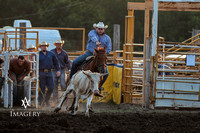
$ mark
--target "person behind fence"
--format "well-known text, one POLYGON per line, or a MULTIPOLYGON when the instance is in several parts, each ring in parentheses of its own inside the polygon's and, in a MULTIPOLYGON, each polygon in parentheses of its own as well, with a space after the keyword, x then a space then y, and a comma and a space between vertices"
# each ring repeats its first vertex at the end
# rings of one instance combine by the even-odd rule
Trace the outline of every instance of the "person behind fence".
MULTIPOLYGON (((33 72, 34 67, 35 69, 35 64, 32 62, 35 61, 35 58, 33 54, 29 56, 27 56, 24 58, 30 60, 31 64, 31 76, 35 76, 33 72)), ((36 47, 34 45, 30 44, 29 44, 27 48, 27 52, 36 52, 36 47)))
MULTIPOLYGON (((106 47, 106 54, 109 54, 111 52, 112 46, 111 40, 109 36, 106 33, 105 35, 105 31, 108 27, 106 24, 105 26, 103 22, 99 22, 98 24, 93 24, 93 26, 95 29, 90 31, 88 35, 89 38, 87 44, 87 51, 82 55, 78 57, 73 61, 72 66, 72 67, 70 75, 70 79, 77 71, 77 67, 84 62, 87 57, 92 55, 95 54, 94 48, 101 47, 106 47)), ((100 87, 102 86, 106 79, 107 79, 108 75, 107 75, 103 77, 103 81, 101 82, 100 87)), ((102 96, 97 89, 94 93, 95 96, 99 96, 103 97, 102 96)), ((106 67, 106 73, 108 73, 108 69, 106 67)))
MULTIPOLYGON (((5 78, 0 76, 0 96, 1 94, 1 90, 4 83, 5 78)), ((1 57, 0 60, 0 67, 1 69, 1 64, 5 62, 4 61, 1 57)))
POLYGON ((58 80, 60 80, 61 91, 62 90, 63 92, 66 88, 65 77, 66 68, 68 70, 70 70, 70 62, 68 58, 68 55, 66 51, 62 49, 62 47, 64 43, 64 41, 63 40, 59 40, 55 42, 54 43, 54 44, 56 47, 57 48, 50 50, 54 53, 58 60, 59 64, 61 68, 61 73, 60 77, 57 77, 57 72, 54 68, 53 75, 55 87, 53 91, 53 99, 57 105, 58 101, 58 80))
MULTIPOLYGON (((24 59, 24 56, 18 56, 18 58, 14 58, 10 60, 10 64, 8 74, 9 72, 9 76, 13 83, 13 105, 21 105, 21 100, 24 99, 24 77, 28 75, 30 72, 30 63, 29 61, 24 59)), ((9 87, 11 84, 12 83, 9 83, 9 87)))
POLYGON ((35 52, 36 48, 34 45, 30 44, 29 44, 27 48, 27 52, 35 52))
POLYGON ((58 63, 58 61, 54 53, 50 51, 47 50, 47 49, 49 45, 47 42, 43 41, 39 46, 41 50, 39 53, 39 82, 41 91, 39 91, 39 103, 42 107, 44 104, 45 103, 48 107, 49 105, 49 100, 54 88, 53 74, 52 72, 55 67, 56 72, 56 76, 59 77, 60 75, 60 67, 58 63), (47 91, 45 95, 45 92, 46 86, 48 90, 47 91))
MULTIPOLYGON (((27 48, 27 52, 35 52, 36 50, 35 46, 31 44, 29 44, 27 48)), ((24 55, 25 59, 29 60, 28 59, 32 61, 33 61, 33 57, 35 56, 31 55, 30 57, 26 55, 25 57, 24 55)))

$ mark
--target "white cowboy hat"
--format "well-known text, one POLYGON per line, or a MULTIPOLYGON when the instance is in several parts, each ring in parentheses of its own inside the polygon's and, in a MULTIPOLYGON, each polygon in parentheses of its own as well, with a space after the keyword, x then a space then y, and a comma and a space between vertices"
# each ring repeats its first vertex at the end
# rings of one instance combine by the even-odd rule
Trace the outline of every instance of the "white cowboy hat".
POLYGON ((97 23, 99 24, 93 24, 94 29, 95 28, 99 28, 106 29, 108 28, 108 25, 104 25, 104 23, 102 22, 97 23))
POLYGON ((50 44, 45 41, 43 41, 39 44, 39 48, 41 46, 47 46, 48 48, 49 45, 50 44))
POLYGON ((27 50, 30 49, 35 49, 35 46, 31 44, 29 44, 27 48, 27 50))
POLYGON ((57 41, 53 43, 55 46, 56 43, 63 44, 64 44, 64 40, 57 40, 57 41))

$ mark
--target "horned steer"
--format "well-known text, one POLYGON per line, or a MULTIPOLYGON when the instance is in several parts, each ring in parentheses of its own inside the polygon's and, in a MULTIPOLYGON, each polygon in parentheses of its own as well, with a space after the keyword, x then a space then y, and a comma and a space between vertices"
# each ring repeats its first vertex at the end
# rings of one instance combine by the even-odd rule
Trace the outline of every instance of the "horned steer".
POLYGON ((87 99, 86 110, 85 115, 89 117, 89 107, 90 107, 93 95, 93 92, 96 90, 98 90, 98 86, 100 81, 100 76, 103 76, 107 74, 93 73, 89 70, 87 71, 79 71, 75 74, 73 76, 71 79, 69 84, 67 88, 62 97, 61 101, 54 111, 55 112, 57 113, 61 108, 62 105, 65 100, 66 98, 67 100, 67 95, 73 91, 77 92, 76 93, 76 97, 73 114, 74 115, 76 114, 78 107, 78 103, 79 99, 85 100, 86 99, 87 99))

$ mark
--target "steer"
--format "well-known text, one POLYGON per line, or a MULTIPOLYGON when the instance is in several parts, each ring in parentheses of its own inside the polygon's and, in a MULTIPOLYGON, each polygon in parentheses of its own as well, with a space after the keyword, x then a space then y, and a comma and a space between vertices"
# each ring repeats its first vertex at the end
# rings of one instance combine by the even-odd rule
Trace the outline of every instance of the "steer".
POLYGON ((73 76, 70 81, 70 82, 68 86, 62 97, 61 101, 54 111, 55 112, 57 113, 61 108, 62 105, 65 100, 66 98, 67 100, 67 95, 73 91, 76 93, 76 98, 73 110, 73 115, 75 115, 77 111, 78 107, 78 103, 79 99, 85 100, 86 99, 87 99, 86 110, 85 115, 89 117, 89 107, 90 107, 93 95, 93 92, 96 90, 98 90, 98 86, 100 81, 100 77, 108 74, 93 73, 89 70, 85 71, 79 71, 75 74, 73 76))

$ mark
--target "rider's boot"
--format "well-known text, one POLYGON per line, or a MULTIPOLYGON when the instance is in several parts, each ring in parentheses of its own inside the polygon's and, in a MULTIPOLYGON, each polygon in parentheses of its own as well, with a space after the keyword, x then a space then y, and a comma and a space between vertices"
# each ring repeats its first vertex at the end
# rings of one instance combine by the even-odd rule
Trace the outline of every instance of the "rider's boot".
POLYGON ((99 97, 103 97, 103 95, 99 93, 99 90, 95 90, 94 93, 94 95, 99 97))

